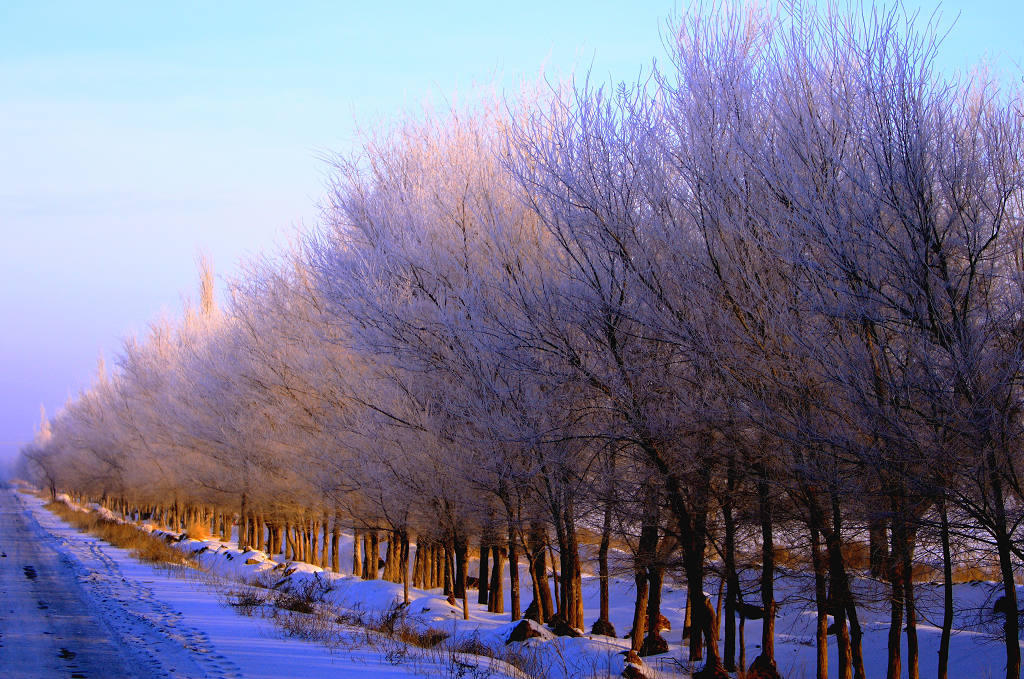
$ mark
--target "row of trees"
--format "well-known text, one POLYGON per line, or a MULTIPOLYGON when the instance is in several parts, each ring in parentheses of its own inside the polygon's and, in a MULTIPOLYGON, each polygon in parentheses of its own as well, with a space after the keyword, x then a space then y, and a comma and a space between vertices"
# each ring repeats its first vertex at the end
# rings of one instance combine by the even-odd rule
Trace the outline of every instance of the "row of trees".
MULTIPOLYGON (((636 591, 632 646, 645 654, 665 649, 658 623, 665 571, 684 577, 691 606, 690 657, 734 670, 747 590, 741 564, 756 564, 764 660, 773 664, 777 534, 803 554, 814 575, 819 677, 827 676, 830 615, 841 677, 864 677, 856 579, 874 576, 890 587, 889 678, 902 674, 901 629, 906 628, 908 676, 918 676, 914 569, 927 546, 941 551, 945 603, 939 673, 944 678, 952 623, 952 583, 959 537, 990 548, 1002 581, 1007 678, 1021 673, 1015 577, 1021 562, 1021 378, 1024 371, 1022 120, 1017 96, 983 75, 953 79, 935 72, 936 33, 894 8, 814 11, 797 6, 784 14, 708 7, 682 16, 674 27, 669 66, 613 91, 589 82, 405 122, 367 141, 356 155, 337 159, 321 225, 286 255, 256 264, 230 286, 230 305, 219 310, 206 267, 198 306, 127 343, 116 368, 67 405, 23 452, 25 467, 53 488, 121 499, 128 507, 191 506, 241 521, 240 539, 282 550, 280 535, 322 535, 320 558, 327 563, 328 528, 385 533, 396 559, 386 576, 409 580, 409 539, 431 547, 414 567, 416 582, 465 596, 470 546, 480 546, 480 597, 501 611, 501 572, 509 563, 512 619, 522 616, 518 563, 529 566, 530 616, 583 630, 580 542, 584 532, 598 535, 602 609, 593 631, 614 634, 608 616, 609 547, 614 536, 630 546, 636 591), (704 595, 709 572, 726 586, 722 621, 704 595), (850 561, 851 546, 870 544, 869 573, 850 561), (560 574, 552 601, 548 543, 560 574)), ((374 536, 357 569, 376 578, 374 536)))

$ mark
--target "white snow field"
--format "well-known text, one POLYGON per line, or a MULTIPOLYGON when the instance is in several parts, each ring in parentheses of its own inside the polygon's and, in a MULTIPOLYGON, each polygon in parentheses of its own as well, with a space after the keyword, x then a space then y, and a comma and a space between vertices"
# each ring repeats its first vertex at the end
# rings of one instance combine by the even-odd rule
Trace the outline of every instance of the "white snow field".
MULTIPOLYGON (((350 626, 327 645, 286 637, 279 627, 259 615, 243 616, 227 603, 224 592, 245 582, 298 591, 313 584, 328 590, 324 601, 367 621, 378 618, 403 598, 400 584, 329 573, 309 564, 278 563, 259 551, 239 552, 234 544, 183 539, 177 546, 194 557, 207 571, 158 568, 140 563, 124 551, 73 530, 43 508, 38 498, 4 491, 1 550, 10 542, 8 513, 18 502, 26 527, 42 552, 51 552, 56 579, 69 589, 80 588, 80 616, 100 631, 82 631, 89 643, 57 641, 35 632, 29 611, 36 603, 32 596, 10 599, 9 582, 25 579, 19 559, 41 560, 31 553, 0 560, 5 605, 0 613, 0 677, 69 676, 226 677, 464 676, 513 677, 519 673, 505 664, 458 662, 469 657, 428 652, 394 642, 383 645, 370 642, 370 635, 350 626), (11 654, 12 628, 25 630, 17 640, 19 651, 11 654), (59 656, 62 647, 77 654, 73 661, 59 656), (95 638, 105 632, 107 641, 95 638)), ((998 594, 996 583, 974 582, 955 586, 957 616, 951 647, 950 677, 980 678, 1003 676, 1004 652, 991 606, 998 594)), ((545 637, 511 645, 545 677, 616 677, 622 670, 626 640, 587 635, 578 639, 545 637)), ((475 641, 501 652, 512 626, 507 615, 489 614, 470 591, 470 620, 462 621, 461 602, 452 607, 438 591, 411 590, 407 617, 413 627, 442 630, 457 647, 475 641)), ((808 596, 810 575, 782 574, 775 588, 780 599, 776 654, 781 675, 794 679, 814 677, 814 607, 808 596)), ((888 611, 881 584, 859 579, 856 585, 863 601, 875 601, 858 609, 864 630, 864 655, 868 677, 885 676, 888 611)), ((647 659, 651 677, 684 677, 701 665, 690 666, 680 639, 685 605, 685 589, 668 580, 661 609, 672 625, 669 654, 647 659)), ((941 615, 941 589, 919 584, 921 677, 935 676, 941 615)), ((622 577, 611 582, 611 618, 620 636, 628 631, 632 617, 633 579, 622 577)), ((586 620, 597 619, 598 578, 583 576, 586 620)), ((745 631, 747 663, 759 653, 760 622, 748 620, 745 631)), ((342 548, 343 564, 351 564, 351 535, 342 548)), ((708 588, 713 600, 718 590, 717 581, 709 577, 708 588)), ((830 671, 836 672, 834 647, 829 659, 830 671)))
MULTIPOLYGON (((332 582, 333 589, 327 597, 338 605, 377 614, 402 599, 402 585, 378 580, 367 581, 347 575, 334 574, 307 564, 282 564, 255 550, 240 553, 233 544, 185 539, 177 547, 193 555, 208 570, 236 580, 256 582, 279 582, 284 571, 290 573, 288 586, 299 587, 313 577, 332 582)), ((1000 633, 1000 617, 992 612, 992 605, 1001 592, 1001 583, 975 581, 954 586, 955 615, 948 676, 971 679, 1005 676, 1005 652, 1000 633)), ((815 676, 813 573, 793 573, 780 568, 775 588, 780 610, 776 625, 776 659, 781 676, 791 679, 809 679, 815 676)), ((626 639, 587 635, 577 639, 565 637, 527 642, 552 677, 618 676, 622 670, 626 639)), ((476 600, 476 590, 470 590, 468 623, 462 621, 461 601, 452 607, 438 591, 411 590, 411 612, 422 624, 440 627, 459 637, 476 636, 489 645, 501 647, 510 629, 509 615, 490 614, 476 600)), ((863 652, 867 677, 885 677, 889 620, 887 585, 858 577, 852 582, 860 603, 858 611, 863 630, 863 652)), ((702 660, 691 665, 681 635, 685 613, 686 587, 666 577, 661 608, 673 627, 665 636, 671 645, 668 654, 646 658, 653 677, 688 676, 703 665, 702 660)), ((942 586, 916 584, 921 677, 936 676, 942 606, 942 586)), ((632 577, 615 577, 610 582, 610 617, 620 637, 630 631, 635 593, 632 577)), ((590 623, 599 616, 599 579, 590 572, 583 576, 585 619, 590 623)), ((761 622, 753 620, 746 622, 745 636, 747 664, 760 653, 761 622)), ((341 553, 343 568, 351 564, 352 544, 350 535, 343 537, 341 553)), ((750 574, 745 586, 747 602, 757 603, 755 572, 750 574)), ((523 608, 530 602, 528 570, 521 564, 520 579, 524 586, 523 608)), ((834 637, 830 637, 829 670, 835 677, 837 661, 834 637)), ((714 602, 719 589, 716 577, 707 577, 707 592, 714 602)), ((625 573, 629 557, 619 551, 616 571, 625 573)), ((509 610, 509 585, 507 574, 504 582, 505 610, 509 610)), ((470 560, 470 574, 476 574, 477 560, 470 560)), ((902 636, 905 677, 906 639, 902 636)))

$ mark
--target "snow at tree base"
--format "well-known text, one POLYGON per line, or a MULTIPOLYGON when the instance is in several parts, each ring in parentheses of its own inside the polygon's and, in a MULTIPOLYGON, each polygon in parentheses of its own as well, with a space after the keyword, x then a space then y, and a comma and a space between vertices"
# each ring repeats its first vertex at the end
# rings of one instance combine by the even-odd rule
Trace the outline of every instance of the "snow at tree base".
POLYGON ((470 676, 919 677, 1019 677, 1024 459, 1024 128, 1019 83, 1002 82, 981 69, 957 77, 934 70, 942 31, 891 6, 759 9, 710 2, 680 14, 667 38, 668 59, 636 82, 604 87, 587 78, 412 116, 368 134, 358 152, 335 158, 321 221, 284 251, 254 262, 218 305, 213 271, 202 263, 199 301, 126 342, 115 364, 49 420, 22 453, 19 473, 51 497, 164 534, 201 567, 160 571, 62 525, 31 497, 15 530, 22 578, 4 562, 4 584, 20 586, 8 611, 32 608, 25 580, 53 582, 66 609, 79 597, 111 633, 79 660, 95 668, 110 653, 157 676, 314 676, 356 673, 470 676))

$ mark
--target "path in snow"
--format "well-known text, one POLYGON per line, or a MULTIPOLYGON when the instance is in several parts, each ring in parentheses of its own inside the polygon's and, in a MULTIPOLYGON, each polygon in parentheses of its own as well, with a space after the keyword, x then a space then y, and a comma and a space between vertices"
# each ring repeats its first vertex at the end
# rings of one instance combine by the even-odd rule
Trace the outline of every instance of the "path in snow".
POLYGON ((67 676, 86 677, 128 676, 127 665, 109 629, 89 615, 82 589, 57 551, 40 541, 32 526, 33 521, 8 488, 0 491, 0 676, 9 677, 67 676))

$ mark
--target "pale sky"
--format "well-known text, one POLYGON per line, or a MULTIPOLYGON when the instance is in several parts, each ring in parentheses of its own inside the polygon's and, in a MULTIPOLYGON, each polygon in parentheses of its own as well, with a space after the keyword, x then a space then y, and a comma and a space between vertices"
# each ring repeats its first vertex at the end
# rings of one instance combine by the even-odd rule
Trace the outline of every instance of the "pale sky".
MULTIPOLYGON (((178 314, 184 296, 194 296, 197 253, 210 254, 220 277, 232 277, 241 262, 284 241, 297 227, 314 224, 325 181, 324 154, 351 149, 357 124, 372 128, 428 101, 455 101, 478 85, 496 82, 506 88, 544 72, 562 76, 591 67, 597 79, 632 79, 654 59, 665 61, 660 35, 672 0, 467 2, 74 2, 0 0, 0 461, 32 438, 42 404, 51 415, 72 395, 88 385, 101 352, 112 361, 125 335, 142 332, 159 313, 178 314)), ((945 45, 941 67, 951 69, 990 59, 1006 77, 1019 80, 1024 54, 1024 12, 1018 2, 980 0, 942 3, 944 26, 961 15, 945 45)), ((914 2, 930 14, 935 3, 914 2)))

